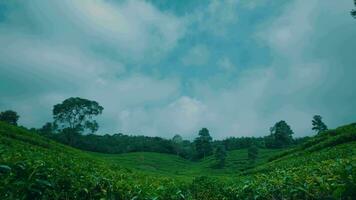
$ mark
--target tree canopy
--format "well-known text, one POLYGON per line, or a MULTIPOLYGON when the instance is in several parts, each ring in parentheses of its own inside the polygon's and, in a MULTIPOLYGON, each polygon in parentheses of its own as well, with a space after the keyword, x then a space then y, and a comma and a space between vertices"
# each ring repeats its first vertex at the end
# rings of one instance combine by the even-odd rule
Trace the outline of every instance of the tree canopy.
POLYGON ((54 106, 53 109, 53 116, 56 124, 60 125, 62 129, 69 128, 76 131, 81 132, 88 130, 93 133, 97 131, 99 126, 97 122, 92 118, 102 113, 103 107, 99 105, 96 101, 93 101, 77 97, 72 97, 65 100, 61 103, 54 106))
POLYGON ((266 137, 266 146, 272 148, 280 148, 288 146, 292 144, 293 142, 293 138, 292 136, 294 133, 291 128, 284 120, 277 122, 274 126, 270 128, 270 136, 266 137))
POLYGON ((3 121, 12 125, 16 125, 15 126, 17 125, 18 118, 19 120, 19 116, 15 111, 9 110, 7 110, 0 113, 0 121, 3 121))
POLYGON ((182 135, 181 137, 179 134, 178 134, 174 135, 174 137, 172 139, 173 142, 177 144, 181 144, 183 141, 182 135))
POLYGON ((317 131, 315 132, 320 133, 329 129, 327 128, 326 124, 322 121, 322 117, 319 115, 315 115, 313 118, 312 123, 313 127, 312 130, 317 131))
POLYGON ((197 153, 197 157, 200 158, 204 158, 207 156, 211 155, 213 151, 212 142, 212 138, 209 133, 209 130, 206 128, 202 128, 199 132, 199 137, 196 138, 194 142, 195 142, 195 145, 197 153))

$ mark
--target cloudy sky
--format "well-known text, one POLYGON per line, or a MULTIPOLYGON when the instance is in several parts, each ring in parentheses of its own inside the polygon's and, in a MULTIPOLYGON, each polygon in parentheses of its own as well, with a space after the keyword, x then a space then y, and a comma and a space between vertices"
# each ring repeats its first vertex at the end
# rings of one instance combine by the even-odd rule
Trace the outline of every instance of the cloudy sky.
POLYGON ((98 119, 101 126, 98 134, 123 132, 123 133, 170 137, 177 133, 191 139, 201 127, 207 127, 214 138, 223 138, 227 136, 261 136, 267 134, 269 128, 278 120, 286 120, 298 136, 311 135, 311 119, 314 114, 321 114, 328 125, 332 127, 356 121, 356 20, 349 15, 353 5, 352 0, 292 0, 288 1, 256 0, 182 0, 176 1, 154 0, 147 1, 133 0, 33 0, 29 1, 15 0, 10 1, 0 0, 0 110, 13 109, 21 115, 20 124, 29 127, 39 127, 51 119, 52 106, 71 96, 96 100, 105 108, 104 113, 98 119))

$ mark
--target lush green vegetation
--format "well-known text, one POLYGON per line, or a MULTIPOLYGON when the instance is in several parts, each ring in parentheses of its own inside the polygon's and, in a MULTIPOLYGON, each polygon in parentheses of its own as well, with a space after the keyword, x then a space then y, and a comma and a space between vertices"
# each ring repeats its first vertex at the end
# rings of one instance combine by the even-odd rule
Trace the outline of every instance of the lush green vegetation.
POLYGON ((303 144, 280 153, 279 150, 273 150, 259 149, 255 164, 249 162, 247 150, 243 149, 227 152, 225 167, 220 169, 212 167, 216 161, 215 156, 209 156, 199 162, 192 162, 173 155, 154 153, 132 153, 116 155, 84 152, 58 143, 21 128, 0 122, 0 199, 154 199, 349 199, 355 196, 356 186, 356 123, 322 133, 303 144))
MULTIPOLYGON (((221 140, 213 140, 212 136, 207 128, 202 128, 193 142, 189 140, 185 140, 178 134, 171 139, 167 139, 159 137, 153 137, 117 134, 94 135, 99 128, 99 124, 93 118, 102 113, 104 109, 98 102, 78 97, 71 97, 58 104, 54 105, 52 112, 54 121, 45 123, 41 129, 31 128, 32 131, 61 143, 66 144, 79 149, 96 152, 112 154, 134 152, 152 152, 173 154, 189 160, 198 160, 205 159, 215 153, 215 157, 219 161, 215 162, 215 167, 222 168, 225 164, 226 150, 233 150, 250 148, 252 146, 256 146, 262 148, 288 148, 303 141, 308 138, 296 139, 292 137, 294 133, 290 126, 284 121, 280 121, 270 128, 270 135, 263 137, 244 137, 236 138, 232 137, 221 140)), ((11 124, 16 125, 19 117, 15 111, 7 111, 0 114, 0 120, 11 124)), ((313 121, 314 129, 320 132, 327 130, 326 126, 322 121, 322 116, 315 116, 313 121)), ((255 160, 253 155, 249 160, 255 160)))
MULTIPOLYGON (((213 156, 210 156, 199 162, 192 162, 174 155, 148 152, 141 152, 121 154, 115 155, 109 154, 89 153, 92 155, 105 160, 106 162, 119 165, 127 169, 134 169, 146 172, 153 173, 162 174, 170 176, 179 176, 185 178, 202 175, 217 176, 223 176, 227 174, 235 175, 252 166, 248 158, 247 149, 237 150, 227 152, 227 155, 224 168, 215 168, 217 159, 213 156), (187 174, 189 177, 183 177, 187 174)), ((261 149, 256 163, 259 164, 266 162, 271 156, 278 154, 278 150, 261 149)))

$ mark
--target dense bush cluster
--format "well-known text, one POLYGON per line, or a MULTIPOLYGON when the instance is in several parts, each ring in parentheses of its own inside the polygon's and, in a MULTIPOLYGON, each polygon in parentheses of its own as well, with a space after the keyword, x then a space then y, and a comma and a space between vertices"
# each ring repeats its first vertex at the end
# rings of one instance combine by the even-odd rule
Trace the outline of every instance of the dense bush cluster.
MULTIPOLYGON (((87 135, 79 135, 75 137, 73 142, 71 146, 81 149, 91 151, 105 153, 110 153, 114 154, 132 152, 151 152, 166 153, 175 154, 173 143, 169 140, 158 137, 138 136, 131 136, 122 134, 106 135, 102 136, 91 134, 87 135)), ((64 134, 58 134, 51 135, 51 138, 67 145, 68 141, 64 134)))

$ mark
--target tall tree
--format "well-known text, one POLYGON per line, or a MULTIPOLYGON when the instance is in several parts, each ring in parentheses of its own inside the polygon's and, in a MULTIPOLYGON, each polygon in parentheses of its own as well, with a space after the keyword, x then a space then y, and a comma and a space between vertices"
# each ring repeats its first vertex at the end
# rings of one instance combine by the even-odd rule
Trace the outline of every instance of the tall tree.
MULTIPOLYGON (((356 9, 354 9, 351 11, 351 15, 356 19, 356 9)), ((356 0, 354 0, 354 4, 356 8, 356 0)))
POLYGON ((271 136, 270 134, 269 140, 272 140, 273 144, 273 147, 278 148, 285 147, 291 145, 293 141, 293 137, 292 136, 294 133, 291 128, 284 120, 277 122, 274 126, 270 128, 271 136))
POLYGON ((316 131, 318 134, 329 129, 327 127, 326 124, 322 121, 322 117, 319 115, 315 115, 313 118, 312 123, 313 127, 312 130, 316 131))
POLYGON ((258 150, 257 146, 253 145, 251 145, 248 149, 248 157, 251 162, 255 162, 256 159, 258 155, 258 150))
POLYGON ((88 130, 93 133, 98 130, 98 123, 92 118, 102 113, 103 107, 99 105, 96 101, 93 101, 77 97, 72 97, 65 100, 61 103, 54 106, 53 111, 53 116, 56 124, 60 125, 62 129, 67 128, 73 131, 80 132, 84 132, 82 131, 88 130))
POLYGON ((183 139, 180 135, 176 134, 172 139, 174 150, 176 153, 178 157, 182 152, 183 148, 183 139))
POLYGON ((221 145, 219 145, 216 149, 215 154, 215 158, 217 162, 216 165, 217 167, 221 168, 225 166, 226 156, 227 156, 225 146, 221 145))
POLYGON ((3 121, 16 126, 17 124, 18 118, 19 120, 19 116, 15 111, 9 110, 7 110, 0 113, 0 121, 3 121))
POLYGON ((211 155, 213 150, 212 145, 212 138, 209 133, 209 130, 206 128, 202 128, 199 132, 199 137, 196 138, 194 142, 195 142, 195 145, 197 153, 198 158, 204 158, 207 156, 211 155))

